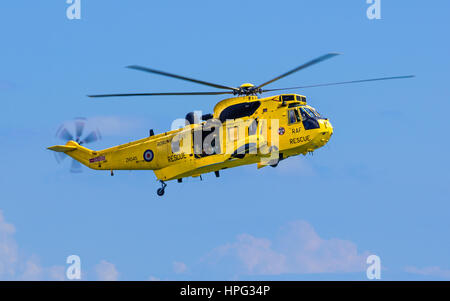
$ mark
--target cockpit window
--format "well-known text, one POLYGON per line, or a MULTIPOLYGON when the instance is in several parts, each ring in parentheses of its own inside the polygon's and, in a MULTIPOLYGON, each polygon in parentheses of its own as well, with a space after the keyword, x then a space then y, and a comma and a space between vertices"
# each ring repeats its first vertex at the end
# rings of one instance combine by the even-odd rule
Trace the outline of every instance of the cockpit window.
POLYGON ((301 120, 300 116, 297 110, 295 109, 293 110, 289 110, 288 112, 288 116, 289 124, 294 124, 292 123, 300 122, 301 120))
POLYGON ((312 110, 306 107, 301 107, 300 110, 304 127, 305 127, 305 130, 310 130, 320 128, 320 125, 315 114, 312 111, 312 110))
POLYGON ((311 117, 315 117, 318 115, 316 114, 315 114, 314 110, 313 110, 309 108, 305 108, 310 115, 311 117))
POLYGON ((315 114, 312 113, 308 108, 304 107, 303 107, 301 108, 300 108, 302 116, 302 119, 305 120, 309 118, 315 118, 315 114))
POLYGON ((309 111, 313 113, 316 117, 320 119, 324 119, 321 115, 316 109, 312 108, 306 108, 310 110, 309 111))

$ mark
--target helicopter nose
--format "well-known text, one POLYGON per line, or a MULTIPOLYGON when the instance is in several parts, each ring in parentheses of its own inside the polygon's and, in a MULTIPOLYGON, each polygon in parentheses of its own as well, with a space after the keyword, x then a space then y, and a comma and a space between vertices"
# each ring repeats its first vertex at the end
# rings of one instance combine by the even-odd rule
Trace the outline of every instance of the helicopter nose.
POLYGON ((323 144, 323 145, 327 143, 330 139, 333 133, 333 127, 328 119, 324 119, 322 125, 322 134, 321 141, 323 144))
POLYGON ((333 129, 334 130, 332 125, 331 122, 328 121, 330 120, 326 120, 326 123, 329 136, 331 137, 333 133, 333 129))

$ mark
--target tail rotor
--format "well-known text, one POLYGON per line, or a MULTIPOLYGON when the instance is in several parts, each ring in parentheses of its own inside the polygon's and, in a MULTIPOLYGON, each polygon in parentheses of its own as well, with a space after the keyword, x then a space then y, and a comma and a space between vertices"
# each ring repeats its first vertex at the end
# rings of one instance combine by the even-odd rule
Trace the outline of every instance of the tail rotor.
MULTIPOLYGON (((70 141, 74 141, 81 145, 90 143, 95 142, 101 139, 101 135, 99 130, 95 127, 88 123, 88 119, 80 117, 64 123, 58 128, 55 137, 66 142, 70 141), (88 135, 84 134, 87 128, 88 135)), ((82 173, 82 164, 72 158, 71 168, 70 166, 70 172, 75 173, 82 173)), ((54 155, 56 160, 59 165, 64 161, 67 156, 65 153, 59 152, 55 152, 54 155)))

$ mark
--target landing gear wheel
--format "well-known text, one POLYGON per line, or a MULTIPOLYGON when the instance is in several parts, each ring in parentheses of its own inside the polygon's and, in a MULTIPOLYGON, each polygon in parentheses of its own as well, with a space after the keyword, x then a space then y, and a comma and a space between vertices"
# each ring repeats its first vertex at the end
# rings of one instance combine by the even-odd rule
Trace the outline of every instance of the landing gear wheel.
POLYGON ((157 195, 159 196, 163 196, 165 192, 165 189, 167 185, 164 181, 161 180, 160 182, 161 182, 162 187, 157 189, 157 195))

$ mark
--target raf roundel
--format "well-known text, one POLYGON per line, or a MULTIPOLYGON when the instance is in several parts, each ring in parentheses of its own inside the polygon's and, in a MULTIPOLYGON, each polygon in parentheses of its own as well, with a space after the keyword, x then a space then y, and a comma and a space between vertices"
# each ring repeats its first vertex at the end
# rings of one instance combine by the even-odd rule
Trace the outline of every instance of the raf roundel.
POLYGON ((284 135, 285 131, 284 127, 280 127, 278 131, 279 135, 284 135))
POLYGON ((150 162, 153 160, 154 156, 153 152, 150 150, 146 150, 143 155, 145 161, 150 162))

